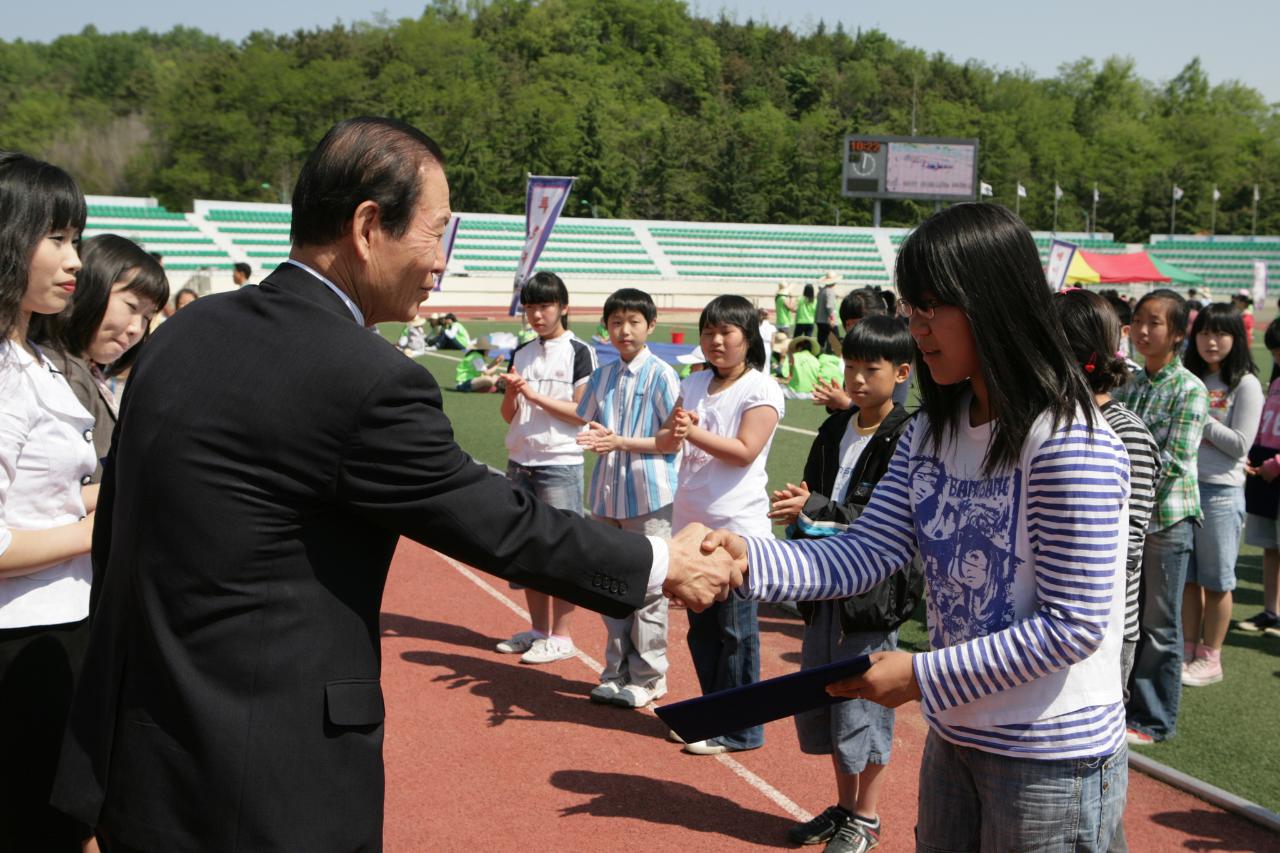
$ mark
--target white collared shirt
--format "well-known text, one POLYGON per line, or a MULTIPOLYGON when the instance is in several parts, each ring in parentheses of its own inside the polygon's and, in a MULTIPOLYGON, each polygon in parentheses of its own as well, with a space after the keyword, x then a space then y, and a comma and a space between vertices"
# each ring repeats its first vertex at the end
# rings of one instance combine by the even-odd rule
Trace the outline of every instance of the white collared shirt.
MULTIPOLYGON (((97 466, 93 440, 94 417, 79 403, 66 380, 42 354, 39 361, 8 340, 0 343, 0 554, 11 546, 13 530, 43 530, 75 523, 86 515, 81 490, 97 466)), ((63 624, 87 618, 92 571, 90 555, 86 553, 30 574, 0 578, 0 629, 63 624)))
POLYGON ((307 265, 293 258, 289 258, 285 261, 309 273, 322 282, 341 299, 351 312, 358 323, 362 326, 367 326, 363 313, 349 295, 340 289, 331 281, 323 275, 307 265))

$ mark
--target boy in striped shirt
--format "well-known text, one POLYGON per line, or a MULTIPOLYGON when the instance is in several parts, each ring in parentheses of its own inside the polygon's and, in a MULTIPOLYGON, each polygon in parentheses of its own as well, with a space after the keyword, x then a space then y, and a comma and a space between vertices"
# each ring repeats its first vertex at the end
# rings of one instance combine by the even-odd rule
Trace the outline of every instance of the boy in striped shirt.
MULTIPOLYGON (((579 443, 600 455, 589 488, 589 510, 596 519, 624 530, 670 538, 672 505, 677 482, 676 454, 659 454, 653 438, 676 405, 680 384, 674 369, 652 354, 645 344, 656 325, 656 306, 648 293, 627 287, 612 294, 606 301, 602 317, 611 341, 620 358, 593 371, 577 409, 579 418, 590 425, 579 437, 579 443)), ((605 666, 599 684, 589 695, 593 701, 639 709, 666 694, 667 603, 661 592, 648 598, 643 607, 624 619, 603 617, 608 631, 605 666)))

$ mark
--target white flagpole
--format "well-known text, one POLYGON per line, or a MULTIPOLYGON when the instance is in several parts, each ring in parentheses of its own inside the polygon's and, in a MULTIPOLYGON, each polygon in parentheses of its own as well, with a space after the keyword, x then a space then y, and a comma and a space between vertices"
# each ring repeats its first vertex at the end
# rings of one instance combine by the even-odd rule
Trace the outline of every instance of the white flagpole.
POLYGON ((1260 194, 1259 189, 1259 185, 1255 183, 1253 190, 1252 224, 1251 231, 1251 235, 1256 236, 1258 203, 1260 194))
POLYGON ((1171 191, 1170 233, 1170 237, 1174 235, 1177 198, 1177 186, 1175 182, 1171 191))
POLYGON ((1095 180, 1093 188, 1093 197, 1090 223, 1091 221, 1090 232, 1090 237, 1092 238, 1096 229, 1096 209, 1099 195, 1097 182, 1095 180))
POLYGON ((1216 234, 1216 208, 1220 194, 1215 183, 1212 190, 1211 221, 1211 227, 1210 232, 1212 236, 1216 234))

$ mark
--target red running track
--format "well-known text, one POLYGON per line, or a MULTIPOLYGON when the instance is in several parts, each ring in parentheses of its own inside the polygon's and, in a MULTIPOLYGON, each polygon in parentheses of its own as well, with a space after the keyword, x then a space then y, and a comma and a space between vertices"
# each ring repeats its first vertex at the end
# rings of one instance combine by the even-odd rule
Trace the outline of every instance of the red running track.
MULTIPOLYGON (((705 851, 788 848, 784 831, 797 819, 820 811, 836 799, 829 758, 801 755, 789 720, 768 725, 763 749, 717 757, 689 756, 665 739, 666 728, 652 713, 591 704, 586 695, 596 682, 606 632, 598 615, 579 609, 572 628, 580 656, 544 666, 527 666, 492 649, 496 641, 526 628, 523 593, 404 539, 392 567, 383 607, 383 684, 388 708, 385 747, 387 782, 385 842, 388 852, 470 850, 639 851, 696 850, 705 851)), ((1197 850, 1277 850, 1277 839, 1260 827, 1137 773, 1131 774, 1126 824, 1132 851, 1197 850)), ((882 803, 883 851, 913 851, 918 769, 926 728, 915 704, 899 710, 892 758, 882 803)), ((798 668, 801 623, 764 606, 761 613, 763 676, 780 675, 798 668)), ((685 612, 672 609, 668 702, 699 693, 684 640, 685 612)))

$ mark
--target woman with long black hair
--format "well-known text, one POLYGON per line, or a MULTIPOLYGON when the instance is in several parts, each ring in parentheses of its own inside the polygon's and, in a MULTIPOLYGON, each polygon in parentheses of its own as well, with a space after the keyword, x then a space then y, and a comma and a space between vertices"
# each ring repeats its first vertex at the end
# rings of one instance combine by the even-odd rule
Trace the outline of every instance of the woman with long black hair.
POLYGON ((1127 523, 1128 461, 1124 447, 1105 424, 1057 319, 1032 235, 1017 217, 997 205, 962 204, 924 221, 900 247, 896 273, 900 308, 919 349, 917 365, 921 406, 862 516, 838 537, 788 542, 716 531, 703 547, 721 544, 748 559, 747 585, 740 594, 771 601, 824 599, 860 594, 920 556, 926 568, 926 602, 932 652, 875 652, 865 674, 829 685, 828 693, 895 706, 918 699, 930 730, 920 771, 917 850, 1106 850, 1121 819, 1127 785, 1125 717, 1120 681, 1127 523), (982 580, 980 597, 966 586, 982 580))
POLYGON ((72 178, 59 168, 18 153, 0 152, 0 850, 78 851, 89 832, 48 805, 67 713, 86 647, 91 573, 89 554, 97 486, 85 487, 95 466, 92 417, 76 399, 65 378, 29 334, 33 316, 62 312, 75 291, 80 263, 76 248, 86 219, 86 202, 72 178))

